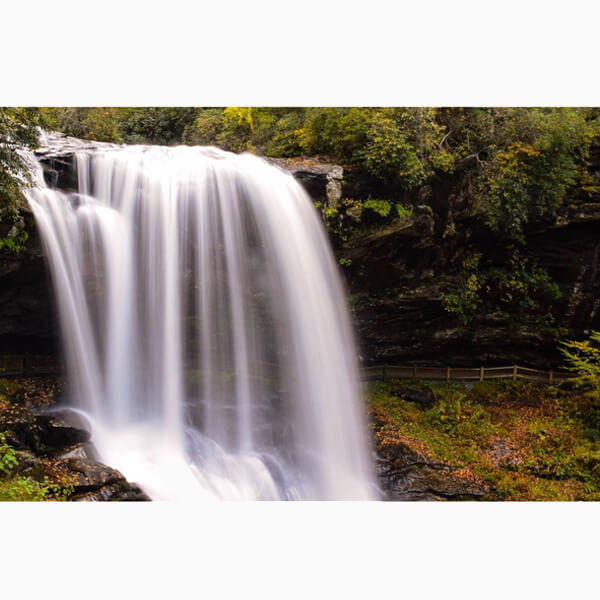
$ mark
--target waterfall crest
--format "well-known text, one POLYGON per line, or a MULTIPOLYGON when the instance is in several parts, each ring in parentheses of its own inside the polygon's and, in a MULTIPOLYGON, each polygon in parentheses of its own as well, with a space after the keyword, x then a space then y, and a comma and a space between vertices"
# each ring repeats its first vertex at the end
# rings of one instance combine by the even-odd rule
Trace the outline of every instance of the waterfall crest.
POLYGON ((75 151, 79 192, 68 194, 41 185, 27 194, 48 256, 59 309, 72 401, 91 418, 94 442, 103 460, 143 487, 154 499, 367 499, 373 496, 366 423, 362 411, 354 340, 339 273, 322 224, 307 194, 290 175, 254 156, 201 147, 101 146, 75 151))

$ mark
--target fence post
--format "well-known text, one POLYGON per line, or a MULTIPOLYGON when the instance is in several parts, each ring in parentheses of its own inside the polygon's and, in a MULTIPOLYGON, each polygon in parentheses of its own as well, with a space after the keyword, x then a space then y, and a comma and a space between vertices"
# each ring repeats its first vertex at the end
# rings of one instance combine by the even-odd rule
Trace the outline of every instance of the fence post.
POLYGON ((484 381, 484 368, 482 365, 480 368, 480 381, 484 381))
POLYGON ((517 371, 518 367, 517 365, 513 365, 513 380, 516 380, 517 378, 517 371))
POLYGON ((382 368, 382 371, 383 381, 386 381, 387 375, 387 366, 385 363, 382 368))
POLYGON ((553 370, 550 370, 549 373, 549 382, 548 380, 549 385, 552 385, 553 381, 553 377, 554 375, 553 370))
POLYGON ((447 367, 446 374, 446 380, 449 381, 450 381, 451 377, 451 368, 449 367, 447 367))

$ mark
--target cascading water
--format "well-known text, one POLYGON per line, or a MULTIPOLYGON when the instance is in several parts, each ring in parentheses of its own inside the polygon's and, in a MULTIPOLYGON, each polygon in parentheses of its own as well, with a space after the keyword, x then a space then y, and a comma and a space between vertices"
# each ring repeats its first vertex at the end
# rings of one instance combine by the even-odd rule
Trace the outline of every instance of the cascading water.
POLYGON ((365 499, 374 497, 365 424, 362 413, 354 342, 339 275, 320 219, 300 185, 289 175, 259 158, 200 147, 112 146, 98 144, 95 149, 76 151, 79 193, 67 194, 40 185, 27 193, 49 258, 59 308, 69 378, 75 403, 91 418, 94 442, 104 462, 115 467, 142 486, 152 498, 291 499, 365 499))

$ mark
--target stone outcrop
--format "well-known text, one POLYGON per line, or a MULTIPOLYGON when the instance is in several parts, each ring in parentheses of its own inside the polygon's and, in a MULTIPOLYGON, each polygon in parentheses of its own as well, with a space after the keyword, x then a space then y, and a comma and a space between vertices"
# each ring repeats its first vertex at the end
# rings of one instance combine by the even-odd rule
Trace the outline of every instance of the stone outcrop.
POLYGON ((447 240, 440 232, 439 215, 435 215, 436 226, 433 235, 429 224, 412 219, 405 223, 399 221, 392 226, 346 244, 341 254, 352 263, 345 271, 348 277, 352 303, 364 355, 370 362, 393 364, 419 364, 465 366, 480 364, 492 366, 517 363, 543 368, 556 368, 562 364, 555 331, 560 327, 562 338, 584 338, 592 329, 600 329, 600 231, 597 215, 600 211, 599 204, 564 210, 558 223, 528 235, 525 256, 545 269, 560 288, 561 299, 553 305, 552 314, 557 327, 552 332, 534 322, 520 322, 519 315, 485 313, 473 324, 465 325, 444 309, 444 291, 452 282, 452 261, 460 255, 462 244, 469 233, 467 224, 456 221, 453 226, 460 233, 447 240))
POLYGON ((90 435, 81 416, 71 411, 55 411, 37 414, 22 406, 12 405, 0 415, 0 429, 7 443, 14 449, 17 462, 13 470, 14 474, 25 477, 30 477, 41 483, 48 480, 48 473, 61 473, 61 480, 67 482, 70 487, 67 499, 73 501, 104 501, 108 500, 129 501, 145 501, 150 499, 139 486, 127 481, 120 472, 105 465, 98 461, 96 452, 90 441, 90 435))

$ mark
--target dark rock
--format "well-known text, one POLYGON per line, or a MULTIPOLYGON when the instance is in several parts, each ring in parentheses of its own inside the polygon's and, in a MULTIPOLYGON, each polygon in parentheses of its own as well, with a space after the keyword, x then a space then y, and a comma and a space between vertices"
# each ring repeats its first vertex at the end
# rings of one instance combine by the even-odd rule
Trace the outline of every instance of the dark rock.
POLYGON ((59 459, 68 459, 72 458, 83 459, 88 459, 99 462, 100 458, 94 445, 90 443, 86 443, 84 444, 75 446, 54 454, 55 457, 59 459))
MULTIPOLYGON (((375 466, 384 499, 399 501, 419 501, 432 500, 436 501, 457 500, 477 500, 484 499, 490 490, 482 483, 473 482, 457 475, 456 471, 452 466, 433 460, 411 448, 408 444, 397 440, 393 443, 376 444, 375 466)), ((376 432, 383 424, 375 419, 376 432)))
POLYGON ((393 395, 417 404, 425 409, 432 407, 435 401, 434 393, 427 386, 408 385, 397 382, 392 382, 390 385, 389 392, 393 395))
POLYGON ((143 491, 139 486, 127 482, 123 480, 93 491, 89 491, 83 494, 77 495, 72 498, 73 501, 149 501, 151 500, 143 491))
POLYGON ((89 431, 73 427, 67 424, 57 416, 49 415, 33 415, 28 411, 22 411, 21 413, 10 418, 1 420, 0 430, 4 430, 9 444, 15 448, 32 452, 39 455, 49 453, 88 441, 90 437, 89 431))
POLYGON ((76 474, 78 479, 71 499, 79 501, 104 501, 109 500, 146 501, 151 499, 135 484, 129 483, 120 472, 107 466, 89 459, 69 458, 65 462, 70 472, 76 474))
POLYGON ((386 452, 379 452, 376 461, 376 468, 385 498, 389 500, 405 501, 426 500, 478 500, 484 498, 489 491, 484 485, 466 481, 456 476, 452 467, 429 459, 422 455, 416 453, 406 446, 396 448, 395 458, 391 458, 386 452))
POLYGON ((34 420, 18 419, 13 418, 4 420, 0 424, 0 429, 4 431, 7 443, 14 448, 18 450, 40 454, 45 450, 39 435, 39 429, 34 420))
POLYGON ((57 416, 53 415, 40 415, 34 418, 39 431, 38 436, 46 451, 51 451, 59 449, 63 449, 71 446, 89 441, 91 435, 89 431, 83 429, 70 426, 57 416))
POLYGON ((79 493, 93 489, 97 489, 107 485, 124 479, 120 472, 116 470, 97 462, 87 459, 70 458, 65 461, 69 469, 69 471, 78 475, 78 482, 75 487, 75 493, 79 493))
POLYGON ((41 462, 39 457, 29 451, 17 450, 15 453, 15 457, 18 462, 13 471, 13 473, 26 477, 31 477, 37 481, 43 481, 45 473, 44 465, 41 462))
POLYGON ((26 230, 29 235, 27 249, 19 253, 0 249, 0 354, 58 354, 58 323, 56 307, 51 292, 50 276, 45 261, 32 217, 26 217, 26 230))

